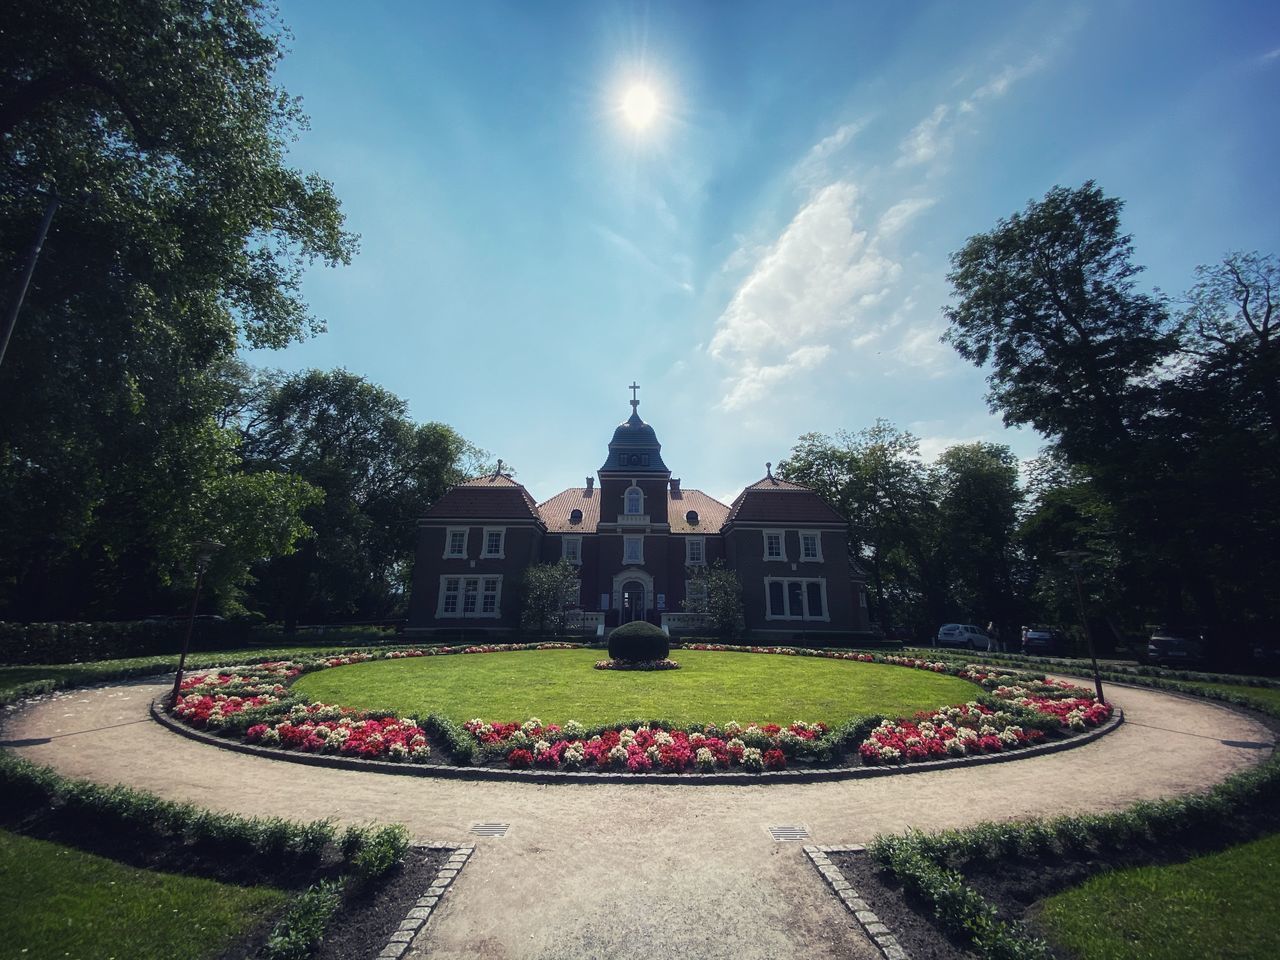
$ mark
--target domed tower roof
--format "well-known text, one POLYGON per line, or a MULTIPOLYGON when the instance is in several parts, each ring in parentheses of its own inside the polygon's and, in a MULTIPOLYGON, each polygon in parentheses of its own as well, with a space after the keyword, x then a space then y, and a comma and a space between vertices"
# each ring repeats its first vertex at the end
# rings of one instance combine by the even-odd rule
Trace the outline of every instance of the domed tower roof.
POLYGON ((652 427, 639 417, 637 392, 639 388, 634 382, 630 388, 633 392, 631 401, 632 411, 630 417, 616 428, 608 448, 608 457, 599 472, 648 473, 670 475, 661 457, 661 446, 652 427))

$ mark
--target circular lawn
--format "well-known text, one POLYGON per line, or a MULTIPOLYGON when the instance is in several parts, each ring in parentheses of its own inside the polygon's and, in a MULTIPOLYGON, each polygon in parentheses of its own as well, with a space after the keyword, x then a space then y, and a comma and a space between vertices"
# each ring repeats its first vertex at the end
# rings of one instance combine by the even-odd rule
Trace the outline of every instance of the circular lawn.
POLYGON ((974 684, 954 677, 891 665, 766 654, 674 650, 671 657, 681 664, 680 670, 652 672, 597 670, 592 666, 602 652, 576 648, 382 660, 322 670, 299 677, 293 687, 314 701, 369 710, 391 710, 401 715, 436 713, 462 723, 476 717, 492 722, 519 722, 531 717, 559 725, 571 719, 590 726, 635 720, 664 720, 673 724, 741 722, 788 724, 796 720, 837 724, 855 717, 878 713, 894 718, 974 699, 980 691, 974 684))

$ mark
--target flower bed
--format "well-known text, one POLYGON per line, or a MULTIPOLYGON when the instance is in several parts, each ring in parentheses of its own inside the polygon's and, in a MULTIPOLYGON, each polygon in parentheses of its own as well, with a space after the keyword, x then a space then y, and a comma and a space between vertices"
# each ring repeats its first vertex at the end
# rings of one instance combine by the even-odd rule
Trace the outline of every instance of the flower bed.
POLYGON ((680 663, 668 658, 653 660, 642 660, 638 661, 618 659, 609 659, 597 661, 593 667, 598 670, 643 671, 651 671, 674 670, 680 668, 680 663))
MULTIPOLYGON (((1068 683, 1024 674, 998 673, 987 667, 880 654, 819 651, 785 647, 754 648, 692 643, 687 649, 753 652, 880 663, 953 675, 977 684, 987 695, 981 699, 917 714, 914 718, 856 723, 835 730, 822 722, 797 721, 787 725, 727 722, 679 727, 655 722, 620 724, 590 730, 572 720, 557 726, 535 718, 519 723, 474 719, 460 728, 437 720, 433 735, 444 733, 447 753, 459 754, 450 738, 466 740, 463 756, 516 769, 663 772, 669 773, 782 770, 793 764, 827 766, 852 762, 867 765, 901 764, 1015 750, 1098 726, 1111 716, 1112 708, 1068 683)), ((422 764, 434 759, 427 733, 417 719, 306 701, 287 685, 302 673, 373 660, 538 649, 574 649, 578 644, 550 643, 534 645, 498 644, 355 653, 306 661, 279 661, 188 676, 170 713, 183 723, 250 743, 286 750, 422 764)), ((597 662, 597 669, 671 669, 678 665, 668 660, 636 664, 614 661, 597 662)))

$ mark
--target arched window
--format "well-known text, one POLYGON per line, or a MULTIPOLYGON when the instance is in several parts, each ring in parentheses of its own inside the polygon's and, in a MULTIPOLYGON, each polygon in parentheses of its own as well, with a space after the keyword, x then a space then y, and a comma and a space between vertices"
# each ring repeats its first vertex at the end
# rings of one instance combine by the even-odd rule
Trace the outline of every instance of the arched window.
POLYGON ((628 515, 641 515, 643 512, 643 492, 637 487, 631 487, 626 491, 624 512, 628 515))

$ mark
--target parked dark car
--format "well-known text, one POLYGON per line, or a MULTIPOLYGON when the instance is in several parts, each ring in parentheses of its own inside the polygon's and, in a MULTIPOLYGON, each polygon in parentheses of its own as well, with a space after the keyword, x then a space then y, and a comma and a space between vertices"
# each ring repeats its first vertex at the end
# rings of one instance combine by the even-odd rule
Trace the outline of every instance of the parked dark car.
POLYGON ((1204 634, 1200 631, 1181 628, 1171 628, 1164 627, 1154 630, 1147 646, 1147 658, 1148 662, 1164 666, 1203 667, 1206 661, 1207 647, 1204 634))
POLYGON ((1068 653, 1068 643, 1065 634, 1054 628, 1039 626, 1028 628, 1024 639, 1022 653, 1030 655, 1053 656, 1062 656, 1068 653))

